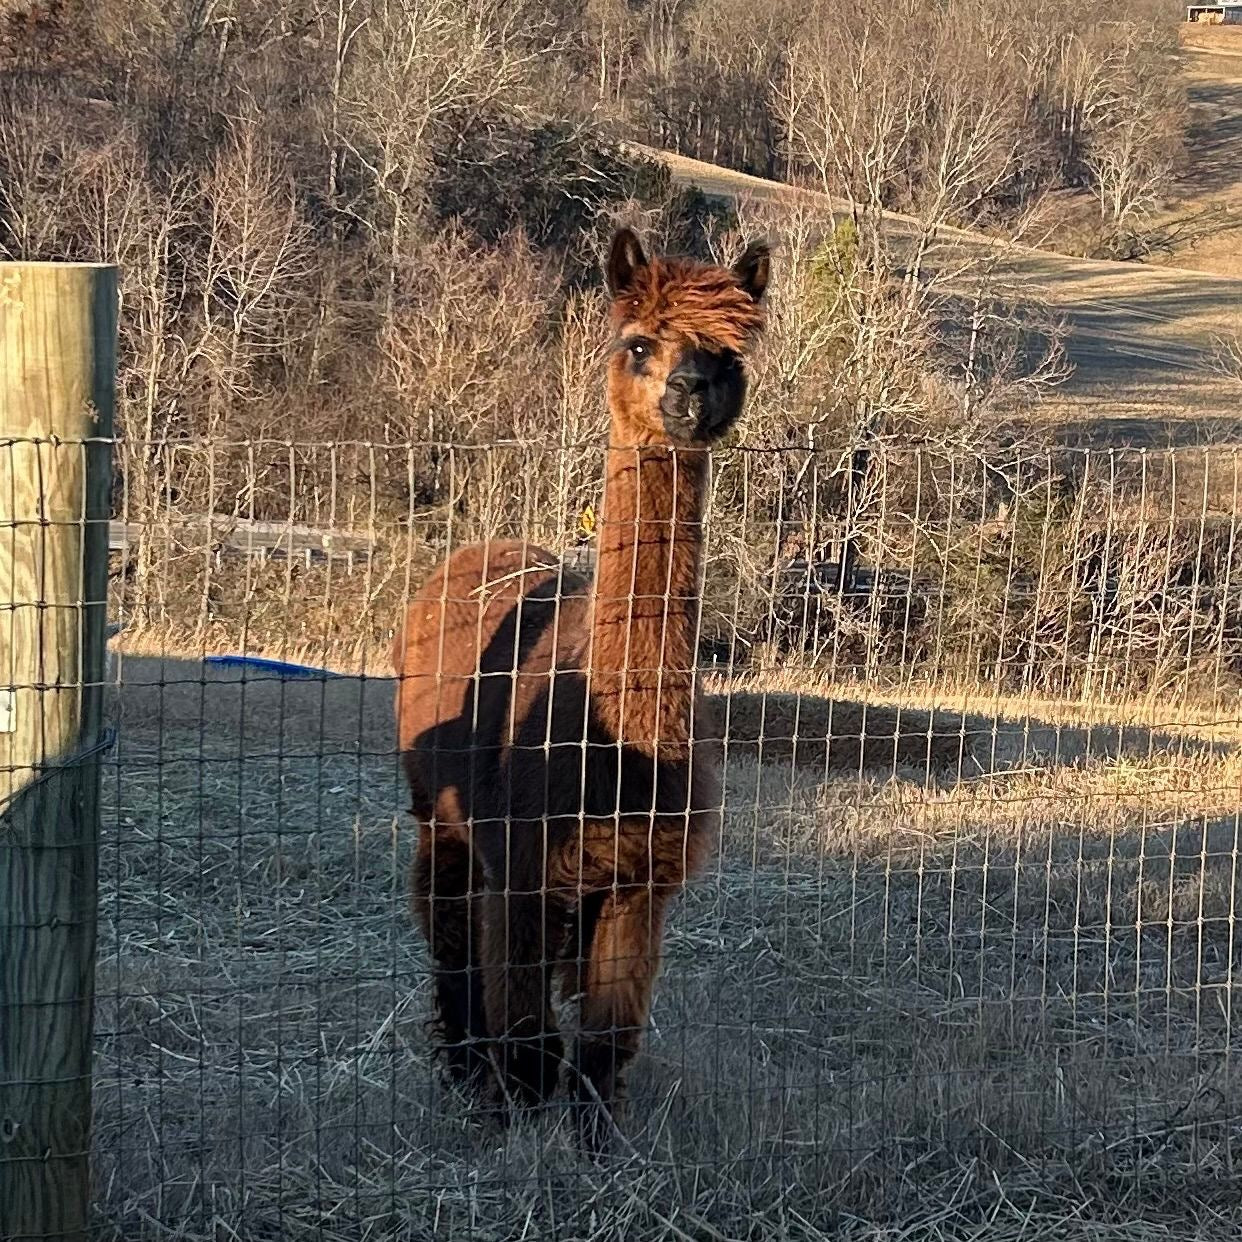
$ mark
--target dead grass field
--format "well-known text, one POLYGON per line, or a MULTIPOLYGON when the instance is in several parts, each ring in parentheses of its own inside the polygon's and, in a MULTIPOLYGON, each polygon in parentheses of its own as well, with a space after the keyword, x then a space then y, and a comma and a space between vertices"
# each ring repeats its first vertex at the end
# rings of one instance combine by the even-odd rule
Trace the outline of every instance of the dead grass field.
MULTIPOLYGON (((1041 404, 1039 417, 1064 440, 1096 446, 1118 445, 1169 446, 1237 442, 1237 384, 1223 381, 1214 367, 1215 340, 1237 332, 1242 324, 1242 278, 1168 266, 1083 259, 1025 246, 1013 246, 991 268, 1007 289, 1023 299, 1039 299, 1066 322, 1066 354, 1074 370, 1067 383, 1041 404)), ((827 215, 832 205, 826 196, 675 155, 650 151, 670 167, 674 180, 707 193, 739 201, 804 202, 820 205, 827 215)), ((961 230, 941 228, 937 254, 956 256, 973 249, 995 251, 996 240, 961 230)), ((913 221, 894 214, 889 217, 895 236, 913 227, 913 221)))
POLYGON ((107 765, 96 1087, 100 1236, 112 1239, 695 1239, 1234 1239, 1240 1222, 1232 1169, 1242 1137, 1242 1087, 1233 1052, 1242 723, 1154 706, 1124 712, 982 698, 874 700, 869 717, 912 737, 965 737, 962 763, 928 769, 911 751, 803 750, 783 738, 859 730, 865 693, 783 677, 739 686, 727 774, 726 823, 717 862, 679 902, 650 1031, 624 1124, 632 1149, 597 1169, 577 1159, 561 1104, 505 1134, 436 1080, 424 1034, 428 973, 404 894, 412 834, 392 750, 387 678, 247 682, 191 661, 124 656, 114 706, 119 739, 107 765), (757 696, 765 696, 763 749, 754 744, 757 696))

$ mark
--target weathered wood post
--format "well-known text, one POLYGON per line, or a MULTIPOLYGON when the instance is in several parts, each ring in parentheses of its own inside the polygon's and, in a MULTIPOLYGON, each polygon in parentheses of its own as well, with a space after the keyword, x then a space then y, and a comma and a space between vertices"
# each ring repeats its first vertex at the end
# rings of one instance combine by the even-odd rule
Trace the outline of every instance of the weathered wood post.
POLYGON ((97 265, 0 263, 0 1239, 86 1239, 90 1191, 89 1154, 96 920, 99 757, 104 666, 112 421, 116 364, 117 270, 97 265))

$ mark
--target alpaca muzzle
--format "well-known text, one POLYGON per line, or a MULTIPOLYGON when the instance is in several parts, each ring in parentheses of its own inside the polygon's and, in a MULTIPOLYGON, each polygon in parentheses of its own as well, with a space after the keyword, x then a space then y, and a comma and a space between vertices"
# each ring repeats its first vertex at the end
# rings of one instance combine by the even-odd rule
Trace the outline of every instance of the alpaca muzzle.
POLYGON ((665 432, 677 443, 696 443, 709 439, 716 431, 713 423, 720 420, 712 418, 712 403, 709 399, 709 380, 703 372, 686 368, 674 371, 668 378, 660 405, 665 432))

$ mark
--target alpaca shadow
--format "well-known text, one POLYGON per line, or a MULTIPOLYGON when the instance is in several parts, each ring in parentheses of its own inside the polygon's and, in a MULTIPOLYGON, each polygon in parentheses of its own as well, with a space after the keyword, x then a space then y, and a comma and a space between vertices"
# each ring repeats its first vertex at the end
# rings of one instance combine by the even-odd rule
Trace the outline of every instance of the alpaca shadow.
POLYGON ((1062 724, 1030 716, 1015 717, 878 705, 811 694, 746 690, 713 695, 730 759, 783 766, 831 777, 863 772, 922 779, 943 786, 1004 771, 1080 766, 1090 762, 1149 759, 1158 754, 1176 757, 1223 755, 1235 748, 1232 744, 1213 740, 1191 730, 1170 731, 1130 724, 1062 724))
POLYGON ((964 718, 947 713, 898 709, 806 693, 754 691, 729 691, 711 696, 730 761, 745 760, 827 773, 915 770, 934 778, 963 770, 975 739, 964 718))

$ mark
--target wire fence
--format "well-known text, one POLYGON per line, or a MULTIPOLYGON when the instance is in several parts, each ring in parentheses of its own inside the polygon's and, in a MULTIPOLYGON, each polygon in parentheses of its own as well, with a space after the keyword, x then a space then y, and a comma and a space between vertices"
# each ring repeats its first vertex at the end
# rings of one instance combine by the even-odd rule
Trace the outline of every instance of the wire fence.
POLYGON ((572 1112, 577 980, 555 1002, 566 1041, 560 1091, 519 1115, 447 1082, 433 1048, 433 967, 409 903, 417 829, 398 752, 392 650, 407 603, 447 554, 480 538, 518 539, 553 555, 556 581, 594 573, 605 538, 601 445, 251 442, 119 444, 108 572, 112 641, 100 878, 94 1140, 99 1237, 695 1239, 965 1237, 1230 1236, 1242 1115, 1232 1043, 1242 751, 1242 560, 1237 449, 1052 451, 988 458, 962 451, 871 446, 842 455, 745 443, 717 453, 701 540, 703 596, 696 657, 702 695, 720 716, 721 827, 709 858, 678 900, 663 934, 663 963, 609 1156, 585 1158, 572 1112))

